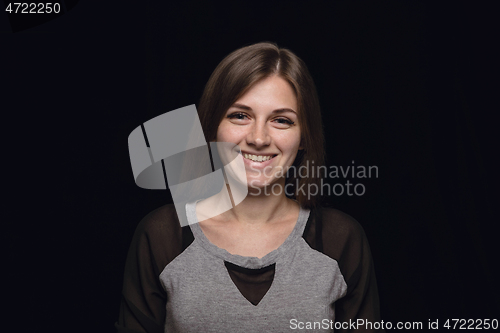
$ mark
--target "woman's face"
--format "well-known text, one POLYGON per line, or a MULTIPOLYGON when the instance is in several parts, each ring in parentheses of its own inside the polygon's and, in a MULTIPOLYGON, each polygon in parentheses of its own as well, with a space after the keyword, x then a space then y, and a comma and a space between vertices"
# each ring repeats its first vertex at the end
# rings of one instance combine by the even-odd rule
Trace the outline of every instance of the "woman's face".
POLYGON ((293 163, 301 144, 301 135, 297 112, 298 112, 297 101, 295 94, 289 83, 277 76, 270 76, 256 83, 228 109, 224 118, 218 127, 217 142, 228 142, 236 144, 240 147, 243 156, 249 189, 263 187, 278 182, 284 185, 284 176, 286 171, 293 163))

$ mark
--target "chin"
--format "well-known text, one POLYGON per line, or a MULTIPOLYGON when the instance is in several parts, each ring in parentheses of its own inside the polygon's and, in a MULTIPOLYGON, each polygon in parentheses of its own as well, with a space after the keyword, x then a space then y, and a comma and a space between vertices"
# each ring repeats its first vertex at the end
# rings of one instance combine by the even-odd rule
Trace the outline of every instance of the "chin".
POLYGON ((283 186, 285 182, 281 182, 280 179, 275 179, 277 178, 271 179, 263 179, 249 178, 247 179, 249 191, 253 189, 257 190, 258 189, 262 190, 268 187, 270 188, 274 186, 283 186))

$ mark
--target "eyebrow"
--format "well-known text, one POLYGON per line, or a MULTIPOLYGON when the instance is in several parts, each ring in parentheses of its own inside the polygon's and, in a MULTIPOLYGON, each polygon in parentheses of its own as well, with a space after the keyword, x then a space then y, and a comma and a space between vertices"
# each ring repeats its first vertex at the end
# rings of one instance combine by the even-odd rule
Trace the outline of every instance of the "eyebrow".
MULTIPOLYGON (((231 107, 239 108, 244 110, 251 111, 252 111, 252 108, 243 104, 238 103, 234 103, 231 107)), ((292 112, 297 114, 297 112, 292 109, 288 108, 282 108, 271 111, 274 113, 277 113, 292 112)))

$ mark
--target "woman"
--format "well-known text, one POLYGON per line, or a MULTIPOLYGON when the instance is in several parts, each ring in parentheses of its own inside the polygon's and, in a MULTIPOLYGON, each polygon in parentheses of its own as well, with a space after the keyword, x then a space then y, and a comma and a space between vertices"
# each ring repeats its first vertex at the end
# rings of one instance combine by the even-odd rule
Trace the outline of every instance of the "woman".
MULTIPOLYGON (((116 326, 119 332, 263 332, 282 332, 294 329, 311 329, 327 331, 353 329, 349 323, 361 319, 372 322, 379 321, 378 297, 370 250, 361 226, 348 215, 333 209, 321 209, 318 204, 319 197, 306 192, 319 179, 301 177, 300 166, 323 164, 323 139, 320 109, 313 82, 304 63, 290 51, 269 43, 259 43, 239 49, 228 56, 219 64, 206 85, 198 110, 207 141, 228 142, 239 146, 244 161, 248 193, 242 202, 218 216, 203 218, 217 202, 217 196, 185 205, 190 226, 181 227, 172 204, 161 207, 145 217, 137 228, 127 259, 120 316, 116 326)), ((364 331, 367 326, 357 326, 357 331, 364 331)))

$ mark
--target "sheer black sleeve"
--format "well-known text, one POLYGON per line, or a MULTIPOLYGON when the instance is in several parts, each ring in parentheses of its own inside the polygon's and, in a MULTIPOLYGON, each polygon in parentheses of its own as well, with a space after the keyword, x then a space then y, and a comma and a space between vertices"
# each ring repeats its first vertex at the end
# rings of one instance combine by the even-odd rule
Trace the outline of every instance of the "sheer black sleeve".
POLYGON ((124 276, 119 318, 115 325, 119 333, 126 332, 146 332, 151 333, 164 332, 165 318, 165 308, 167 297, 158 277, 166 265, 182 252, 182 230, 173 205, 166 205, 150 213, 139 223, 130 246, 126 262, 124 276))
POLYGON ((359 326, 354 330, 349 328, 337 330, 341 332, 374 332, 373 326, 375 322, 380 323, 380 316, 379 299, 375 274, 370 248, 364 231, 360 224, 350 216, 335 209, 325 208, 315 211, 311 223, 306 230, 305 239, 312 247, 336 260, 347 285, 347 291, 345 296, 335 302, 335 322, 348 323, 362 319, 366 322, 371 322, 373 327, 369 325, 359 326))

